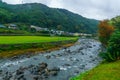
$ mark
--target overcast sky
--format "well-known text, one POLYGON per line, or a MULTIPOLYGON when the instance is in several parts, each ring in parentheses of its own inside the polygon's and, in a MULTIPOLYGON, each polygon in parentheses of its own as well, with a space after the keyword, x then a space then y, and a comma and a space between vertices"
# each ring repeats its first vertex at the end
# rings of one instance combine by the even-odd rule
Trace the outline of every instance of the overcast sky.
MULTIPOLYGON (((76 13, 77 13, 85 17, 90 18, 102 20, 103 19, 108 19, 114 17, 118 15, 120 15, 120 0, 23 0, 23 3, 27 3, 36 2, 42 3, 50 7, 61 8, 68 9, 68 10, 73 12, 76 13)), ((2 0, 4 1, 11 4, 18 4, 22 3, 22 0, 2 0)))

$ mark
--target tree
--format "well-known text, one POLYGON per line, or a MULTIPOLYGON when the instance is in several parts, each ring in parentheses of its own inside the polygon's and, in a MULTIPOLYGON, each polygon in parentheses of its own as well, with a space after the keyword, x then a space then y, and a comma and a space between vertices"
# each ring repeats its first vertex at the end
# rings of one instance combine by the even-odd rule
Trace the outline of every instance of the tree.
POLYGON ((113 61, 120 60, 120 32, 116 31, 118 32, 116 32, 113 34, 112 35, 110 38, 109 42, 108 43, 107 51, 105 53, 101 53, 101 56, 107 61, 113 61))
POLYGON ((116 16, 118 17, 113 18, 108 22, 113 25, 119 30, 120 30, 120 16, 116 16))
POLYGON ((31 32, 34 33, 36 32, 36 29, 35 28, 31 28, 31 32))
POLYGON ((62 25, 57 25, 57 30, 62 30, 62 25))
POLYGON ((0 7, 0 22, 3 23, 7 23, 11 21, 11 15, 11 14, 13 14, 8 11, 4 9, 1 9, 0 7))
POLYGON ((99 38, 102 43, 103 43, 106 47, 108 43, 108 39, 109 40, 111 35, 114 31, 114 27, 108 24, 108 20, 103 20, 105 21, 101 21, 99 25, 99 29, 98 34, 99 32, 99 38))

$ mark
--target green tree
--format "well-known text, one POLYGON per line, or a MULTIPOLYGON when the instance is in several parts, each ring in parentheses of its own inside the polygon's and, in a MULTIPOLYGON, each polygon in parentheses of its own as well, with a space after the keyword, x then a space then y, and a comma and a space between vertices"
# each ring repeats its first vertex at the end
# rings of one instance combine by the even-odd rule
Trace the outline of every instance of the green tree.
POLYGON ((107 52, 101 54, 102 57, 108 61, 111 61, 120 60, 120 32, 117 32, 113 34, 110 39, 108 43, 107 52))
POLYGON ((31 32, 34 33, 36 32, 36 29, 35 28, 31 28, 31 32))

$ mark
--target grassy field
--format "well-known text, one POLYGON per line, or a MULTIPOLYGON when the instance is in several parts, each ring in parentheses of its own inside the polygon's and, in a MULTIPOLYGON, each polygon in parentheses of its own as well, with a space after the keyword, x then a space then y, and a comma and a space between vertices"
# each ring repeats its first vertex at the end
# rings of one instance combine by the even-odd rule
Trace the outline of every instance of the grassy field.
POLYGON ((24 54, 29 53, 41 52, 42 50, 42 52, 48 50, 55 50, 65 46, 67 47, 73 45, 76 41, 79 38, 75 37, 51 37, 35 36, 0 36, 0 58, 6 58, 15 56, 24 54))
POLYGON ((120 80, 120 61, 116 61, 118 62, 108 63, 103 63, 98 66, 95 68, 85 73, 81 74, 81 75, 76 77, 70 80, 120 80))
POLYGON ((74 40, 78 38, 74 37, 50 37, 36 36, 0 36, 0 44, 16 44, 29 43, 35 43, 48 42, 62 41, 67 40, 74 40))

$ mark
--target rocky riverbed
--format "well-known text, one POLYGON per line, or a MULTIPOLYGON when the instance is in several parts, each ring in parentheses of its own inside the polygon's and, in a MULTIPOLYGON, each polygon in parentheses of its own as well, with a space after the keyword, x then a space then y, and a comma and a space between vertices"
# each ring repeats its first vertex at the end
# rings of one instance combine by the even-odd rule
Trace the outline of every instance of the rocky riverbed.
POLYGON ((44 53, 40 53, 34 56, 28 57, 30 56, 24 56, 23 60, 21 56, 21 58, 17 57, 16 58, 0 60, 0 80, 68 80, 72 77, 73 77, 78 74, 91 69, 99 64, 102 60, 98 55, 101 50, 101 46, 100 42, 97 41, 93 39, 79 39, 74 45, 68 48, 65 47, 55 51, 50 52, 50 51, 44 53))

